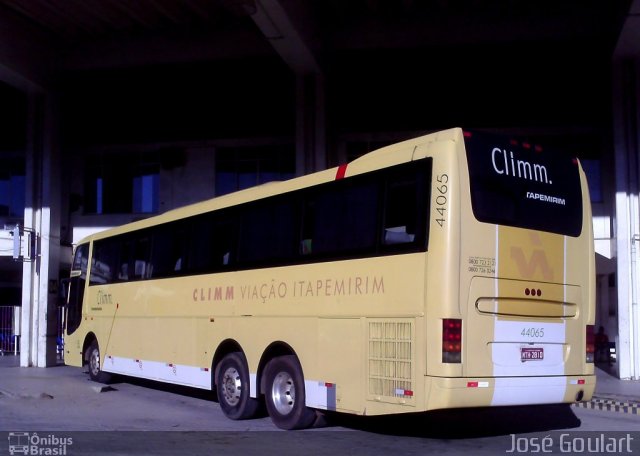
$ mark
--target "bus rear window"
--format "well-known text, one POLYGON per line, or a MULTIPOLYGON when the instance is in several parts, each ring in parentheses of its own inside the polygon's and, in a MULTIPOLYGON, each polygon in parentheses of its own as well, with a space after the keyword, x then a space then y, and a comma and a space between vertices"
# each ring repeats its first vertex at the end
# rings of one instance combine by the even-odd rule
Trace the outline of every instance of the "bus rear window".
POLYGON ((582 197, 578 164, 574 158, 527 143, 489 134, 474 132, 465 132, 465 146, 469 167, 471 199, 473 211, 476 219, 482 222, 544 231, 576 237, 580 235, 582 227, 582 197))

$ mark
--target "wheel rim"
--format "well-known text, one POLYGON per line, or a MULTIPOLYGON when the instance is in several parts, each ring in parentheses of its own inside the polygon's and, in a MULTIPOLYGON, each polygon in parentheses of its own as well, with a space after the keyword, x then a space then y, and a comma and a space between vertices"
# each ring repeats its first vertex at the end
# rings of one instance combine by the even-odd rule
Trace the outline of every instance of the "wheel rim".
POLYGON ((291 412, 295 404, 295 387, 292 376, 285 372, 281 372, 275 376, 272 386, 271 395, 272 402, 278 412, 283 415, 286 415, 291 412))
POLYGON ((222 391, 225 402, 231 406, 236 406, 240 401, 242 390, 242 384, 239 372, 234 367, 229 367, 224 372, 222 380, 222 391))
POLYGON ((90 370, 93 376, 97 376, 100 370, 100 356, 99 351, 98 349, 94 349, 91 351, 89 363, 90 370))

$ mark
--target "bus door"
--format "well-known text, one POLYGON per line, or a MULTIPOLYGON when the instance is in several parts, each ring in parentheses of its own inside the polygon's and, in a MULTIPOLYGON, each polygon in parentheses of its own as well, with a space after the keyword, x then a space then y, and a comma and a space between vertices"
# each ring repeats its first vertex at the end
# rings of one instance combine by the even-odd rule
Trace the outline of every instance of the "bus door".
POLYGON ((74 257, 71 270, 70 278, 67 283, 63 282, 63 286, 68 286, 68 297, 66 305, 66 312, 65 319, 67 336, 72 335, 78 328, 82 320, 83 306, 86 283, 89 251, 89 244, 82 244, 77 247, 74 257))

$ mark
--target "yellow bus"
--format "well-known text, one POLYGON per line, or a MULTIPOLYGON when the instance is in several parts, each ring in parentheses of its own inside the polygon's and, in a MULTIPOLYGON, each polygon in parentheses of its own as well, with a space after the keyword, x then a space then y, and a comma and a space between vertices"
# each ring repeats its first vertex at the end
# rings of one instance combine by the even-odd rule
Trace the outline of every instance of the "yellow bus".
POLYGON ((65 363, 78 367, 88 363, 91 379, 105 382, 112 373, 216 390, 223 413, 233 420, 255 416, 263 400, 275 425, 286 430, 310 427, 319 411, 327 410, 364 415, 394 414, 447 408, 571 402, 591 399, 595 387, 593 338, 595 270, 590 201, 585 177, 578 160, 525 142, 456 128, 419 137, 376 150, 346 165, 291 180, 254 187, 96 234, 76 245, 67 307, 65 363))

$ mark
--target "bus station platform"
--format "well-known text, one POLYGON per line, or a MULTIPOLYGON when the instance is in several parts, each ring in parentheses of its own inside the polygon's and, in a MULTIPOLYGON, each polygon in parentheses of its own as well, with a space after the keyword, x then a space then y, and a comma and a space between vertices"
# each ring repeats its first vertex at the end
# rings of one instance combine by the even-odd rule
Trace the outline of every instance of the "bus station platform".
POLYGON ((596 371, 597 381, 594 396, 591 401, 575 404, 575 406, 593 409, 605 410, 640 415, 640 381, 636 380, 621 380, 614 375, 613 366, 597 366, 596 371))

